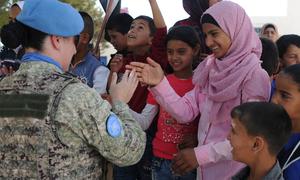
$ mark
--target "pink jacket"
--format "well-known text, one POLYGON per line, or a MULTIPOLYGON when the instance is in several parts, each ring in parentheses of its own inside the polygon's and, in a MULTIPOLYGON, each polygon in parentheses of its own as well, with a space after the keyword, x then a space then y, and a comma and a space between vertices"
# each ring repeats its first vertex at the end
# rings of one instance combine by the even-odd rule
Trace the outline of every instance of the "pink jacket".
POLYGON ((153 95, 160 105, 164 107, 175 119, 179 120, 183 123, 189 122, 196 118, 196 117, 200 112, 201 114, 198 127, 198 147, 194 148, 199 166, 198 171, 198 179, 207 180, 230 179, 237 171, 243 167, 243 164, 231 160, 231 147, 229 141, 227 140, 227 136, 230 130, 231 119, 230 116, 230 112, 233 107, 243 102, 252 101, 267 101, 269 97, 270 85, 267 73, 258 68, 252 75, 247 78, 243 84, 242 90, 238 96, 238 100, 234 99, 230 102, 225 104, 225 107, 222 107, 222 111, 229 113, 220 117, 215 121, 211 121, 209 114, 214 107, 212 106, 213 102, 209 99, 207 95, 201 92, 199 86, 197 86, 183 97, 178 96, 172 88, 165 77, 160 84, 150 89, 153 95))

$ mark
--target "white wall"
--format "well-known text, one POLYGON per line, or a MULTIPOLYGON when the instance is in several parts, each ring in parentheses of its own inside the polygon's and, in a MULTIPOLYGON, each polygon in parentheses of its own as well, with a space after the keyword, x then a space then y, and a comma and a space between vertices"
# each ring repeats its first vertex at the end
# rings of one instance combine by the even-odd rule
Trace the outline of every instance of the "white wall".
MULTIPOLYGON (((274 23, 278 27, 280 35, 289 34, 296 34, 300 35, 300 10, 299 12, 300 6, 300 1, 298 0, 287 0, 287 6, 286 15, 282 16, 252 16, 251 18, 255 27, 260 27, 264 24, 270 22, 270 23, 274 23)), ((268 5, 270 6, 264 8, 272 8, 272 4, 268 5)), ((284 5, 283 5, 283 9, 286 6, 284 5)), ((260 0, 263 1, 265 0, 260 0)), ((284 9, 282 10, 285 11, 284 9)))

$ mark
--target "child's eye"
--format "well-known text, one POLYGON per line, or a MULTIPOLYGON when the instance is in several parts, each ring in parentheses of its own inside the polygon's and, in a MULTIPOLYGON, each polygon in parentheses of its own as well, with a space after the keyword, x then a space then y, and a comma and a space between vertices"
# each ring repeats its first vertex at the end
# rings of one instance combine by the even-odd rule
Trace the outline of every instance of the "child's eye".
POLYGON ((215 37, 219 34, 216 32, 214 32, 210 34, 214 37, 215 37))
POLYGON ((289 97, 290 96, 286 93, 285 92, 281 92, 280 95, 282 99, 288 99, 289 97))
POLYGON ((134 25, 132 25, 131 24, 130 29, 133 29, 134 27, 134 25))
POLYGON ((297 56, 295 54, 291 54, 287 57, 291 58, 295 58, 297 56))
POLYGON ((184 49, 180 49, 179 51, 178 49, 178 54, 183 55, 184 55, 186 51, 184 49))
POLYGON ((172 55, 172 51, 170 50, 168 50, 167 53, 168 55, 172 55))

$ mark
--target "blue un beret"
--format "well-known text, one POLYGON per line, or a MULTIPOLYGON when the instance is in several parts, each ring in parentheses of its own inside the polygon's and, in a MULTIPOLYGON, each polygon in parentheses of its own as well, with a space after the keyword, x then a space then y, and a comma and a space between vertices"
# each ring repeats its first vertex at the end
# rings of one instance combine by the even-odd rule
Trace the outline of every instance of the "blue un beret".
POLYGON ((74 9, 70 4, 63 3, 57 0, 26 0, 23 9, 16 19, 20 22, 30 27, 50 35, 56 35, 66 37, 74 36, 80 34, 83 29, 84 25, 83 19, 76 9, 74 9))

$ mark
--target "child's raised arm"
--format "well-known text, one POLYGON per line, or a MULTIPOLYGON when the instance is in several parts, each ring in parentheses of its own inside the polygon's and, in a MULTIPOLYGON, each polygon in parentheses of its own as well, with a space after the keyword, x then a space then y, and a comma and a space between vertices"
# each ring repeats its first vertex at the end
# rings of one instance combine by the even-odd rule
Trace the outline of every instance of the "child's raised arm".
POLYGON ((150 5, 151 7, 154 23, 156 27, 157 28, 161 28, 166 27, 166 25, 163 17, 158 5, 156 0, 149 0, 150 5))

